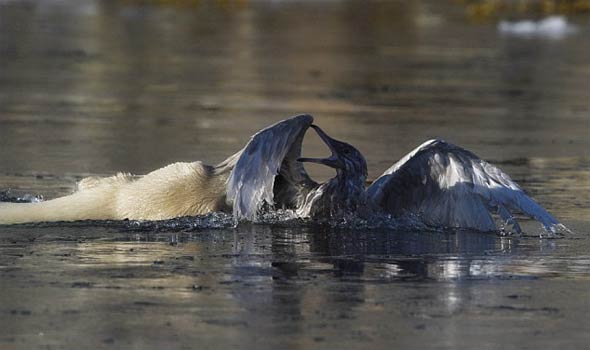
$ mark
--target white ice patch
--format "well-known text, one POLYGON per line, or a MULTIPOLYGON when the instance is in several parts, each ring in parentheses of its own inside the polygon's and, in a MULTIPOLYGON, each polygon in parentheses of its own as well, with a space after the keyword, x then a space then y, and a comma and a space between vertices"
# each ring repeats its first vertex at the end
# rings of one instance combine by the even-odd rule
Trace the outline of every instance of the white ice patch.
POLYGON ((501 21, 498 25, 498 31, 503 34, 507 35, 525 37, 543 37, 553 39, 560 39, 576 31, 575 26, 569 24, 564 16, 551 16, 538 21, 526 20, 512 22, 508 21, 501 21))

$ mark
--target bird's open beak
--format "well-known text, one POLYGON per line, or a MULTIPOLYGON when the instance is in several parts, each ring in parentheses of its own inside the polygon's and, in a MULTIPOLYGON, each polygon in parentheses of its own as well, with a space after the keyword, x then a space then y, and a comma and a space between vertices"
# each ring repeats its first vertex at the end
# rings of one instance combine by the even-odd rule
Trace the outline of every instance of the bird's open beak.
POLYGON ((333 139, 326 134, 322 129, 315 125, 311 125, 320 137, 328 147, 332 153, 331 157, 325 158, 298 158, 297 161, 302 162, 310 162, 322 164, 334 168, 344 168, 342 162, 337 155, 337 152, 333 144, 333 139))

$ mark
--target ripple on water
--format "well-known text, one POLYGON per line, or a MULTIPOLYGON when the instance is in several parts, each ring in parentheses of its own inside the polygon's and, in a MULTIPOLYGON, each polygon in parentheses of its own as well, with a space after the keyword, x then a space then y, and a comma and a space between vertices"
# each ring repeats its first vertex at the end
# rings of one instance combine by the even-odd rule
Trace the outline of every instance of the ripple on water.
MULTIPOLYGON (((355 231, 370 230, 381 230, 422 232, 473 231, 461 229, 441 227, 433 227, 424 223, 419 216, 411 214, 399 218, 395 218, 388 214, 380 213, 372 213, 368 215, 344 214, 322 219, 299 218, 294 211, 280 209, 261 211, 253 223, 261 225, 308 227, 313 226, 322 226, 333 229, 342 229, 355 231)), ((90 227, 94 226, 113 227, 125 231, 144 232, 181 231, 189 232, 207 229, 221 229, 235 227, 239 224, 231 214, 220 212, 214 212, 203 215, 183 217, 156 221, 128 220, 85 220, 73 222, 47 222, 24 224, 18 225, 32 227, 79 226, 90 227)), ((552 238, 572 232, 563 225, 554 226, 553 231, 546 231, 542 226, 535 228, 530 224, 522 226, 527 235, 552 238)), ((0 202, 28 203, 43 201, 42 196, 27 194, 19 196, 12 196, 9 191, 0 192, 0 202)), ((496 233, 505 237, 513 234, 510 228, 498 221, 499 231, 496 233)))

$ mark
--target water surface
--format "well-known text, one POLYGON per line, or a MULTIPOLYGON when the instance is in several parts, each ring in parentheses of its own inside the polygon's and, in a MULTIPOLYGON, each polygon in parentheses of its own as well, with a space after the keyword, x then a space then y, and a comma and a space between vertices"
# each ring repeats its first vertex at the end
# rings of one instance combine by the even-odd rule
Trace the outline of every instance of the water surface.
MULTIPOLYGON (((357 146, 367 158, 370 179, 374 179, 395 161, 428 138, 440 137, 467 148, 501 167, 575 233, 553 241, 534 237, 500 237, 471 232, 427 232, 380 230, 342 230, 310 225, 244 225, 234 228, 147 226, 120 223, 0 226, 0 349, 146 348, 418 348, 466 349, 585 348, 590 341, 590 219, 590 102, 588 90, 590 75, 589 17, 569 17, 577 31, 560 39, 499 35, 495 22, 471 23, 460 4, 440 1, 204 2, 147 5, 137 1, 53 1, 0 1, 0 187, 15 194, 34 193, 50 198, 71 193, 77 180, 89 175, 105 175, 120 171, 143 174, 172 162, 202 160, 213 165, 241 148, 256 130, 292 115, 309 112, 329 134, 357 146)), ((311 133, 303 151, 315 157, 328 152, 311 133)), ((332 175, 328 169, 308 168, 319 181, 332 175)))

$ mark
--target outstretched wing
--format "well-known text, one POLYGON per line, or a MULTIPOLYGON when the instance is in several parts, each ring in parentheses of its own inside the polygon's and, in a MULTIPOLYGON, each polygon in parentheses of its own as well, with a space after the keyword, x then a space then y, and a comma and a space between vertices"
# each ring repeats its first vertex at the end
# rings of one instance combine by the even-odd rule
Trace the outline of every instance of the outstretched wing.
POLYGON ((300 156, 303 137, 313 121, 313 117, 309 115, 299 115, 292 118, 279 122, 256 133, 240 153, 227 182, 227 201, 233 205, 233 213, 236 220, 254 220, 259 209, 266 203, 271 206, 275 204, 275 176, 281 175, 281 193, 292 193, 296 196, 294 187, 298 184, 308 184, 313 182, 308 176, 301 163, 296 161, 300 156))
POLYGON ((483 231, 496 231, 497 227, 491 214, 496 213, 508 224, 512 224, 515 231, 520 232, 520 228, 512 213, 518 212, 537 220, 550 232, 555 232, 560 225, 558 221, 526 194, 522 190, 507 174, 468 151, 459 147, 441 140, 429 140, 404 157, 390 168, 370 186, 367 193, 370 200, 395 217, 410 213, 418 215, 426 223, 435 226, 471 228, 483 231))

